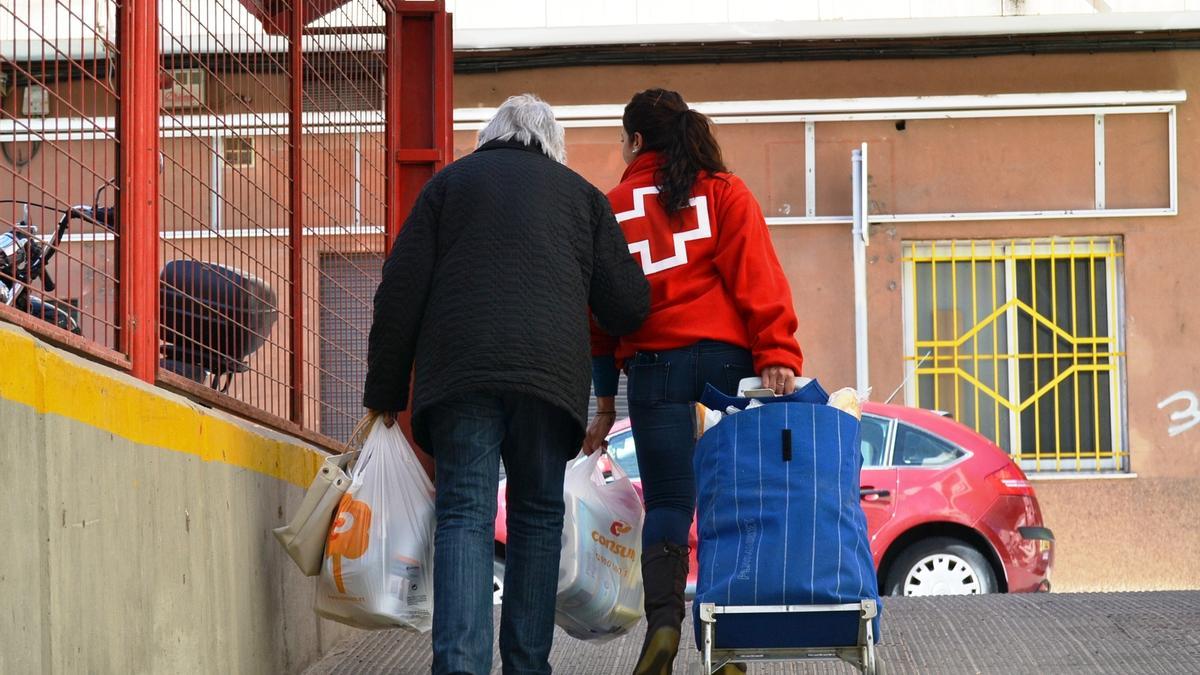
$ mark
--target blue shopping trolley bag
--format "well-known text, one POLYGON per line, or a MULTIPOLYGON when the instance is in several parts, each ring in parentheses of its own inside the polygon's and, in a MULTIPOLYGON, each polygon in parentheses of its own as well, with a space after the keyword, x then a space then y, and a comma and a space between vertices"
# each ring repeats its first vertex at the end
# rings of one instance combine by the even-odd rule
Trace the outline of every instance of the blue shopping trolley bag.
MULTIPOLYGON (((752 399, 728 397, 710 387, 701 402, 710 409, 725 411, 731 406, 743 410, 726 416, 698 440, 694 457, 698 499, 697 521, 699 570, 694 611, 703 603, 730 606, 832 605, 878 599, 877 581, 871 554, 865 517, 860 504, 860 473, 859 421, 854 416, 827 405, 828 396, 814 380, 790 396, 756 399, 765 405, 745 409, 752 399)), ((793 617, 806 625, 781 630, 745 622, 746 630, 778 635, 782 647, 818 647, 836 643, 859 630, 853 615, 844 615, 846 626, 822 614, 793 617)), ((874 635, 877 641, 880 628, 875 618, 874 635)), ((697 645, 700 639, 697 619, 697 645)))

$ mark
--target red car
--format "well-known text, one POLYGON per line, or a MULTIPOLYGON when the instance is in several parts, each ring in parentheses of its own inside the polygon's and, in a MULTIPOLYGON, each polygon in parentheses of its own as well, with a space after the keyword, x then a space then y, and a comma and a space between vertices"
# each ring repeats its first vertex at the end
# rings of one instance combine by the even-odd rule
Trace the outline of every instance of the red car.
MULTIPOLYGON (((864 463, 861 475, 862 505, 866 516, 881 593, 896 595, 930 595, 1049 591, 1053 552, 1053 534, 1044 525, 1035 492, 1021 469, 994 443, 964 425, 933 411, 869 402, 864 404, 860 440, 864 463)), ((609 437, 609 454, 630 476, 640 493, 633 437, 627 419, 618 421, 609 437)), ((504 489, 501 485, 496 526, 496 591, 501 594, 504 545, 506 538, 504 489)), ((691 533, 693 552, 688 591, 693 590, 696 576, 695 543, 696 534, 694 522, 691 533)))

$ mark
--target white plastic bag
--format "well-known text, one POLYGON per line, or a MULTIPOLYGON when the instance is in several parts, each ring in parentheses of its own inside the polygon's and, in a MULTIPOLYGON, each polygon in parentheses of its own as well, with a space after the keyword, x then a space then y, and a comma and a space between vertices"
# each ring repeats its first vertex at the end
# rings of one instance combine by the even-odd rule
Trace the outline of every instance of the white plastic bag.
POLYGON ((376 420, 350 473, 351 484, 339 504, 329 533, 316 595, 315 610, 321 616, 360 628, 390 628, 400 626, 424 632, 431 628, 433 596, 434 488, 397 424, 388 429, 381 420, 376 420))
POLYGON ((572 636, 584 640, 603 642, 626 633, 643 615, 643 593, 640 568, 641 538, 644 510, 641 498, 620 466, 604 453, 598 452, 575 461, 567 470, 564 483, 565 516, 556 608, 556 623, 572 636), (606 479, 601 462, 611 467, 611 478, 606 479))

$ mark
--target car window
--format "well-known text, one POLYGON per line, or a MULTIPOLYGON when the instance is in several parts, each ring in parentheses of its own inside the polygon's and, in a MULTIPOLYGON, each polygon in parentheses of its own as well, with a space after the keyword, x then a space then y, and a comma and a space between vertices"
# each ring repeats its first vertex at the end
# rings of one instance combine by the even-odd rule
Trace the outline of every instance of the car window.
POLYGON ((639 474, 636 456, 634 439, 631 431, 626 431, 609 438, 608 454, 613 457, 630 478, 638 478, 639 474))
POLYGON ((877 467, 883 465, 886 448, 889 420, 869 415, 864 415, 861 420, 860 431, 860 446, 863 458, 863 467, 877 467))
POLYGON ((965 455, 964 451, 945 440, 902 423, 898 428, 895 446, 893 464, 897 466, 936 466, 948 464, 965 455))

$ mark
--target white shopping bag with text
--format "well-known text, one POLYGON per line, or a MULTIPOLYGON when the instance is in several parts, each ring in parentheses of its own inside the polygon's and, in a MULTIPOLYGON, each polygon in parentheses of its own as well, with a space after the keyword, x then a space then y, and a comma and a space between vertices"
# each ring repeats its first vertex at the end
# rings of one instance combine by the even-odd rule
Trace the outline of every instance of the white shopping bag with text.
POLYGON ((424 632, 431 628, 433 596, 434 487, 397 424, 389 428, 376 419, 350 475, 352 483, 340 501, 328 537, 316 594, 315 610, 321 616, 360 628, 383 628, 404 627, 424 632))
POLYGON ((591 641, 605 641, 626 633, 643 615, 643 592, 640 568, 641 538, 644 510, 640 496, 621 467, 605 453, 597 452, 592 455, 575 460, 567 470, 564 483, 565 516, 556 608, 556 623, 573 637, 591 641))

